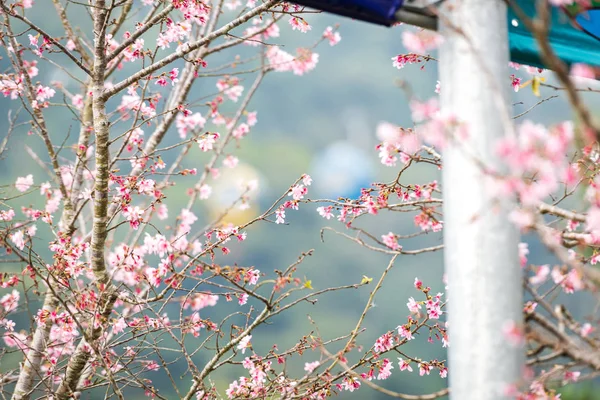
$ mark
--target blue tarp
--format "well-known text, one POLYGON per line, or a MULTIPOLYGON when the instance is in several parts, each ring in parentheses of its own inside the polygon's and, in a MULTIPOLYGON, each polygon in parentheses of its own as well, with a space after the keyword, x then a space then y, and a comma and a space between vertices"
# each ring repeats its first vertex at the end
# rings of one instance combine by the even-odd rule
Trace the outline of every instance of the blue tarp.
POLYGON ((394 14, 399 10, 402 5, 404 0, 293 0, 290 2, 307 6, 311 8, 345 16, 355 19, 387 26, 391 26, 395 22, 394 14))

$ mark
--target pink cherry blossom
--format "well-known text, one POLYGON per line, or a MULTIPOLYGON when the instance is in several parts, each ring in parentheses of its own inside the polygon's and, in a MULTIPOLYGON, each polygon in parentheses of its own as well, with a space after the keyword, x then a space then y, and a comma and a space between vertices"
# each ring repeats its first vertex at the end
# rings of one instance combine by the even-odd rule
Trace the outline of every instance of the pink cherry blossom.
POLYGON ((410 107, 412 115, 412 119, 417 123, 422 122, 433 117, 437 114, 439 110, 439 106, 437 98, 434 97, 425 102, 420 102, 416 100, 412 100, 410 103, 410 107))
POLYGON ((247 116, 246 124, 251 127, 257 124, 257 112, 248 112, 246 118, 247 116))
POLYGON ((420 363, 419 366, 419 374, 420 376, 429 375, 431 370, 431 368, 428 364, 422 363, 420 363))
POLYGON ((304 185, 300 184, 301 185, 297 185, 293 186, 288 194, 288 196, 292 196, 293 200, 298 200, 303 199, 305 194, 307 194, 308 190, 304 185))
POLYGON ((394 345, 394 341, 393 336, 391 332, 388 332, 377 339, 373 348, 374 352, 378 353, 382 353, 387 351, 391 349, 394 345))
POLYGON ((240 85, 236 85, 231 87, 224 90, 224 94, 231 100, 234 102, 237 102, 243 93, 244 87, 240 85))
POLYGON ((439 319, 439 318, 443 312, 442 313, 441 306, 441 294, 438 294, 435 298, 427 300, 425 303, 427 311, 427 313, 430 319, 439 319))
POLYGON ((568 383, 571 382, 577 382, 582 372, 578 371, 565 371, 563 377, 563 385, 568 383))
POLYGON ((157 209, 157 215, 160 220, 164 220, 168 218, 168 208, 166 204, 160 204, 157 209))
POLYGON ((25 177, 21 177, 17 178, 15 185, 18 191, 20 192, 24 192, 28 190, 33 184, 34 183, 32 174, 30 174, 25 177))
POLYGON ((512 86, 514 91, 517 92, 519 91, 521 83, 521 78, 517 77, 513 74, 510 76, 511 80, 511 84, 512 86))
POLYGON ((442 36, 432 31, 426 30, 420 30, 416 32, 405 30, 402 34, 402 42, 404 47, 410 52, 420 54, 425 54, 439 46, 443 42, 442 36))
POLYGON ((415 338, 414 337, 410 328, 410 326, 402 325, 401 325, 397 327, 398 333, 399 335, 407 340, 411 340, 415 338))
POLYGON ((518 247, 519 251, 518 250, 521 267, 525 267, 527 264, 527 256, 529 253, 528 244, 526 243, 519 243, 518 247))
POLYGON ((13 289, 11 293, 5 295, 1 298, 0 299, 0 305, 4 310, 5 313, 8 313, 14 310, 18 307, 18 303, 20 299, 20 294, 18 290, 13 289))
POLYGON ((276 224, 281 224, 285 223, 285 216, 286 218, 285 211, 285 210, 282 206, 275 211, 276 219, 276 224))
POLYGON ((154 180, 150 179, 141 179, 138 185, 138 189, 139 193, 153 195, 155 190, 155 184, 154 180))
POLYGON ((352 392, 359 389, 361 385, 360 381, 358 379, 354 379, 349 377, 346 377, 338 388, 341 390, 344 390, 352 392))
POLYGON ((441 368, 439 372, 441 378, 446 378, 448 373, 448 369, 444 367, 445 368, 441 368))
POLYGON ((310 374, 311 373, 318 367, 319 367, 321 363, 318 361, 312 361, 314 362, 306 363, 305 363, 304 367, 304 371, 305 371, 310 374))
POLYGON ((545 282, 550 273, 550 269, 548 265, 543 265, 536 268, 535 269, 536 271, 535 276, 529 278, 529 283, 533 285, 539 285, 545 282))
POLYGON ((25 239, 24 232, 20 230, 10 235, 10 239, 15 245, 19 250, 23 250, 23 249, 25 245, 25 239))
POLYGON ((14 218, 15 214, 14 210, 12 209, 8 209, 10 210, 0 210, 0 221, 10 221, 14 218))
POLYGON ((421 309, 421 305, 417 302, 415 300, 413 297, 410 297, 408 302, 407 305, 408 308, 411 313, 415 314, 419 313, 419 309, 421 309))
POLYGON ((241 350, 242 354, 244 354, 247 348, 251 347, 251 343, 250 342, 252 338, 252 335, 246 335, 240 340, 237 346, 237 350, 241 350))
POLYGON ((184 310, 185 309, 189 308, 193 311, 198 311, 204 308, 209 307, 214 307, 219 299, 219 297, 215 295, 207 293, 195 293, 195 294, 186 299, 183 305, 184 310))
POLYGON ((416 277, 415 278, 414 283, 414 287, 419 290, 421 290, 423 287, 423 282, 416 277))
POLYGON ((584 288, 584 284, 582 278, 580 274, 577 270, 573 269, 566 273, 566 274, 557 267, 554 267, 551 273, 551 276, 555 284, 560 284, 566 294, 571 294, 584 288))
POLYGON ((312 184, 312 180, 311 176, 307 174, 303 174, 301 178, 304 185, 306 186, 310 186, 312 184))
POLYGON ((298 30, 303 33, 305 33, 313 28, 302 18, 295 17, 291 17, 289 20, 289 24, 291 25, 293 30, 298 30))
POLYGON ((524 313, 529 314, 533 313, 537 307, 538 303, 530 301, 528 301, 525 305, 523 309, 524 313))
POLYGON ((238 165, 239 161, 240 160, 236 157, 232 155, 228 155, 228 156, 224 158, 223 163, 224 166, 230 168, 234 168, 238 165))
POLYGON ((576 63, 571 66, 570 74, 574 77, 580 78, 595 79, 596 76, 594 68, 589 66, 585 64, 577 63, 576 63))
POLYGON ((242 5, 241 1, 237 0, 230 0, 225 3, 225 7, 229 10, 232 11, 236 9, 242 5))
POLYGON ((204 135, 197 141, 200 148, 203 152, 206 152, 213 149, 213 145, 215 144, 217 140, 220 136, 218 133, 208 133, 204 135))
POLYGON ((249 297, 247 293, 241 293, 238 297, 238 301, 239 305, 245 305, 247 303, 248 297, 249 297))
POLYGON ((163 87, 167 86, 167 82, 168 84, 166 77, 162 76, 156 80, 155 83, 157 85, 163 87))
POLYGON ((255 285, 257 284, 260 277, 260 270, 254 269, 252 269, 248 271, 248 277, 247 277, 249 285, 255 285))
POLYGON ((333 30, 333 29, 330 25, 329 28, 328 26, 323 34, 323 37, 327 39, 331 47, 337 44, 341 41, 341 37, 339 33, 339 32, 333 30))
POLYGON ((211 196, 212 192, 212 188, 208 184, 204 184, 198 189, 199 193, 199 199, 203 200, 207 199, 211 196))
POLYGON ((378 380, 384 380, 390 377, 392 373, 391 372, 392 368, 393 370, 393 365, 390 360, 386 358, 386 359, 383 360, 382 364, 379 369, 377 377, 378 380))
POLYGON ((384 235, 382 235, 382 240, 385 245, 391 249, 395 251, 400 251, 402 248, 402 246, 398 244, 396 235, 394 233, 390 232, 388 234, 384 235))
POLYGON ((55 95, 56 91, 53 89, 49 87, 45 87, 41 85, 38 85, 36 91, 36 98, 38 102, 42 102, 53 97, 55 95))
POLYGON ((513 346, 520 346, 524 344, 525 340, 524 333, 521 327, 513 321, 507 321, 502 328, 504 336, 513 346))
POLYGON ((424 59, 421 55, 413 53, 407 54, 400 54, 392 58, 393 63, 393 67, 400 69, 404 68, 407 64, 415 64, 423 62, 424 59))
POLYGON ((113 334, 118 334, 124 332, 124 331, 127 326, 127 325, 124 318, 119 318, 112 326, 112 330, 113 334))
POLYGON ((250 131, 249 125, 245 123, 242 123, 234 129, 232 133, 232 136, 237 139, 240 139, 246 136, 250 131))
POLYGON ((324 218, 328 220, 334 217, 333 213, 332 212, 333 208, 332 206, 329 206, 325 207, 319 207, 316 209, 319 214, 320 215, 324 218))
POLYGON ((137 206, 132 207, 126 206, 128 207, 124 207, 122 212, 127 221, 129 221, 131 227, 136 230, 140 227, 139 226, 143 219, 144 210, 137 206))
POLYGON ((584 337, 588 337, 595 329, 590 323, 584 323, 581 328, 581 335, 584 337))
POLYGON ((318 62, 319 56, 318 54, 309 49, 298 49, 296 57, 282 50, 275 46, 272 46, 267 50, 266 55, 270 65, 272 66, 275 71, 282 72, 291 71, 296 75, 302 75, 313 70, 318 62))
POLYGON ((410 361, 407 361, 399 357, 398 358, 398 362, 400 371, 409 370, 407 371, 412 372, 413 370, 411 366, 410 365, 410 361))
POLYGON ((206 120, 200 113, 187 114, 189 115, 178 114, 176 118, 176 125, 179 135, 182 139, 186 138, 190 132, 198 131, 204 127, 206 120))

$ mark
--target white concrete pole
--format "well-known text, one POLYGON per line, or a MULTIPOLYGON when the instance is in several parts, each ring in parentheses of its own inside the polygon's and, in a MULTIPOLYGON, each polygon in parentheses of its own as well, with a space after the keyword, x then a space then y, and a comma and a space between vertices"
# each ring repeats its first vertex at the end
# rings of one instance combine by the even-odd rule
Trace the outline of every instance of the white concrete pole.
POLYGON ((441 109, 455 115, 467 124, 469 138, 451 144, 444 152, 443 176, 445 264, 449 288, 449 382, 452 400, 485 400, 508 399, 504 394, 507 386, 518 382, 523 370, 522 348, 515 347, 504 337, 503 328, 508 321, 522 322, 522 310, 521 270, 518 259, 518 233, 508 219, 511 202, 494 197, 485 183, 481 167, 474 162, 475 157, 500 172, 503 168, 495 155, 494 147, 497 140, 512 132, 511 121, 508 116, 509 92, 510 87, 508 65, 509 59, 506 8, 504 0, 446 0, 438 23, 446 40, 440 50, 441 109), (462 33, 457 32, 452 26, 460 28, 462 33))

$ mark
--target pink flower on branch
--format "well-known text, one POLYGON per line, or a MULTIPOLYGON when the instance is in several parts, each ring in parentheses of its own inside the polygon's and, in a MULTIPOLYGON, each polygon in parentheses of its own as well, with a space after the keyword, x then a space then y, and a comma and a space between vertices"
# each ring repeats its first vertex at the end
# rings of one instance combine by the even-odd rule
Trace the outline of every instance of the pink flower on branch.
POLYGON ((323 37, 328 40, 328 41, 331 47, 337 44, 341 41, 341 37, 339 33, 329 26, 329 28, 328 26, 323 34, 323 37))
POLYGON ((26 192, 34 183, 32 174, 30 174, 25 177, 21 177, 17 178, 15 185, 15 186, 19 192, 26 192))
POLYGON ((443 42, 443 37, 437 33, 432 31, 423 29, 416 32, 406 30, 402 32, 402 42, 404 47, 410 52, 420 54, 426 54, 430 51, 435 49, 443 42))
POLYGON ((382 353, 387 351, 391 349, 394 345, 394 341, 393 336, 391 332, 388 332, 377 339, 373 348, 374 352, 378 353, 382 353))
POLYGON ((397 236, 394 233, 390 232, 388 234, 384 235, 382 235, 382 240, 385 245, 391 249, 395 251, 400 251, 402 248, 402 246, 398 244, 397 240, 397 236))
POLYGON ((242 351, 240 352, 243 354, 244 354, 246 350, 246 349, 251 347, 251 343, 250 342, 252 338, 252 335, 246 335, 240 340, 237 346, 237 349, 242 351))
POLYGON ((406 370, 410 372, 414 371, 410 365, 410 361, 407 361, 399 357, 398 358, 398 362, 400 371, 404 371, 406 370))
POLYGON ((303 33, 305 33, 312 29, 312 28, 303 18, 295 17, 291 17, 289 21, 289 23, 292 27, 293 30, 298 30, 303 33))

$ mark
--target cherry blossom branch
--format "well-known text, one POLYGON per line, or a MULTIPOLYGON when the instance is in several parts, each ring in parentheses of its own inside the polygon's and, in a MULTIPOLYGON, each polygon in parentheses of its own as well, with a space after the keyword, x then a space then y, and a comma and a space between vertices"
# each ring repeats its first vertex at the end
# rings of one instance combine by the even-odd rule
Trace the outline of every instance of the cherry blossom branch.
POLYGON ((403 254, 410 255, 415 255, 428 252, 434 252, 443 249, 443 245, 440 245, 423 248, 416 250, 394 250, 381 248, 370 245, 358 237, 353 237, 349 235, 342 232, 337 231, 330 227, 326 227, 322 229, 322 232, 329 230, 336 234, 352 241, 370 250, 386 254, 393 255, 403 254))
POLYGON ((124 50, 130 46, 139 38, 150 29, 162 20, 167 17, 169 13, 173 10, 173 4, 168 4, 162 11, 151 18, 148 17, 139 27, 131 34, 129 38, 125 40, 110 53, 107 58, 107 62, 111 61, 116 57, 120 55, 124 50))
MULTIPOLYGON (((120 29, 123 25, 127 18, 132 8, 134 1, 132 0, 126 0, 120 4, 124 5, 123 6, 121 13, 119 16, 118 20, 116 22, 113 26, 110 32, 110 35, 114 36, 120 29)), ((158 3, 155 7, 155 10, 158 6, 158 3)))
POLYGON ((65 9, 60 2, 60 0, 52 0, 54 4, 62 24, 69 39, 72 40, 78 53, 80 54, 84 61, 87 65, 91 65, 93 61, 87 51, 85 50, 74 31, 69 20, 65 9))
MULTIPOLYGON (((33 382, 34 377, 40 374, 39 369, 42 359, 44 350, 49 337, 52 325, 49 321, 39 325, 35 331, 28 351, 21 366, 17 382, 11 400, 29 400, 31 393, 34 389, 33 382)), ((51 290, 47 290, 42 308, 43 312, 51 313, 58 307, 59 301, 53 294, 51 290)))
MULTIPOLYGON (((376 384, 370 380, 361 377, 361 375, 352 370, 348 364, 336 358, 346 373, 352 376, 371 388, 392 398, 397 398, 407 400, 433 400, 443 396, 447 396, 451 391, 447 388, 430 394, 418 395, 412 395, 393 391, 376 384)), ((324 348, 321 349, 327 356, 335 357, 324 348)))
MULTIPOLYGON (((80 189, 83 181, 83 172, 88 162, 86 152, 88 148, 90 137, 92 133, 93 117, 92 102, 92 98, 90 95, 86 95, 81 113, 81 124, 78 142, 78 154, 73 171, 73 182, 71 186, 71 200, 76 208, 79 202, 78 197, 80 193, 80 189)), ((91 86, 89 83, 86 87, 86 92, 90 92, 91 86)))
MULTIPOLYGON (((554 85, 543 82, 539 84, 544 87, 546 87, 552 89, 556 91, 564 91, 568 90, 567 88, 554 85)), ((595 89, 591 87, 584 88, 580 87, 574 87, 574 90, 578 92, 583 92, 600 93, 600 89, 595 89)))
POLYGON ((178 50, 127 78, 119 83, 115 84, 112 88, 104 90, 101 94, 104 100, 109 98, 132 84, 176 60, 181 58, 193 51, 205 45, 215 39, 225 34, 236 27, 246 22, 252 18, 266 11, 279 2, 279 0, 267 0, 267 1, 217 30, 196 41, 182 45, 178 50))
POLYGON ((514 116, 513 115, 513 119, 517 119, 523 117, 542 104, 553 99, 558 98, 558 96, 557 95, 553 95, 539 101, 525 111, 514 116))
MULTIPOLYGON (((94 188, 94 203, 93 230, 91 243, 92 263, 91 268, 95 278, 97 287, 100 291, 100 298, 98 309, 101 315, 106 318, 110 315, 116 296, 113 292, 111 281, 106 270, 104 248, 107 233, 108 187, 110 159, 109 149, 110 125, 106 115, 106 100, 102 95, 104 88, 104 75, 107 63, 105 51, 106 39, 105 35, 106 23, 109 13, 104 0, 98 0, 94 12, 94 23, 95 43, 93 77, 92 75, 93 93, 92 107, 94 132, 96 139, 95 159, 97 171, 94 188)), ((81 341, 68 364, 65 376, 57 391, 58 398, 67 398, 77 389, 77 385, 91 354, 86 349, 85 341, 81 341)), ((102 331, 100 327, 95 328, 91 326, 89 336, 93 342, 100 336, 102 331)))
MULTIPOLYGON (((68 194, 65 186, 63 182, 57 157, 47 129, 45 119, 42 112, 38 107, 33 109, 34 120, 40 131, 40 134, 46 146, 46 149, 51 160, 54 172, 54 180, 58 185, 62 194, 65 199, 65 210, 72 210, 73 206, 68 198, 68 194)), ((30 104, 34 104, 36 98, 32 83, 28 74, 24 72, 23 76, 26 90, 26 94, 30 104)), ((16 71, 26 71, 21 55, 19 51, 15 51, 13 63, 16 71)), ((13 48, 18 49, 18 44, 12 31, 11 25, 7 14, 5 14, 5 24, 10 37, 10 41, 13 48)))
MULTIPOLYGON (((54 45, 57 47, 69 58, 83 71, 88 75, 91 75, 91 71, 84 65, 68 50, 59 42, 51 37, 48 33, 33 23, 27 18, 16 13, 11 12, 11 10, 7 8, 4 2, 0 3, 0 7, 5 14, 17 19, 23 22, 29 26, 29 27, 42 35, 54 45)), ((18 53, 18 46, 14 48, 18 53)))
POLYGON ((546 245, 546 247, 554 253, 558 257, 560 261, 570 266, 583 276, 587 277, 597 285, 600 285, 600 271, 596 269, 587 267, 576 259, 572 259, 567 252, 557 241, 552 229, 546 226, 537 223, 534 227, 538 233, 542 242, 546 245))
POLYGON ((182 400, 190 400, 201 386, 203 385, 203 381, 209 374, 220 359, 230 350, 240 343, 240 341, 251 333, 253 329, 262 323, 270 311, 270 307, 265 307, 261 312, 247 328, 242 331, 239 335, 224 346, 207 362, 198 376, 194 377, 194 382, 185 396, 182 400))
POLYGON ((534 19, 529 18, 517 4, 513 1, 509 1, 509 4, 519 18, 532 33, 538 44, 543 59, 546 63, 554 72, 556 76, 563 85, 566 91, 569 101, 575 110, 579 118, 586 128, 591 129, 597 139, 600 135, 598 129, 593 122, 589 111, 582 101, 569 76, 568 68, 557 56, 550 44, 548 33, 550 26, 550 6, 545 0, 537 0, 536 5, 537 17, 534 19))
MULTIPOLYGON (((228 144, 233 137, 233 133, 238 122, 254 94, 255 93, 267 72, 266 70, 263 70, 256 78, 244 100, 238 109, 231 123, 231 127, 215 151, 210 161, 206 165, 198 183, 201 186, 206 180, 210 172, 228 144)), ((188 202, 188 209, 191 208, 198 195, 198 191, 194 191, 188 202)))
POLYGON ((551 205, 542 203, 538 207, 541 214, 548 214, 558 216, 569 220, 581 222, 586 222, 586 216, 582 214, 562 209, 556 206, 551 205))
MULTIPOLYGON (((350 337, 347 341, 343 349, 339 354, 343 356, 348 350, 356 338, 362 325, 365 318, 373 303, 375 296, 379 290, 382 286, 385 278, 393 266, 396 259, 398 255, 394 255, 390 260, 386 268, 383 272, 380 278, 372 292, 370 294, 366 304, 361 315, 358 320, 356 325, 352 332, 350 337)), ((337 364, 343 361, 338 356, 326 369, 324 373, 328 373, 334 368, 336 364, 337 364)))
POLYGON ((540 314, 533 312, 527 316, 545 330, 543 331, 535 327, 531 327, 529 333, 533 339, 551 348, 557 349, 561 349, 563 353, 567 355, 574 360, 588 365, 595 370, 600 370, 600 353, 598 349, 592 350, 584 348, 579 344, 570 336, 561 331, 540 314))
MULTIPOLYGON (((28 399, 33 388, 33 378, 38 375, 44 349, 48 340, 52 324, 48 321, 37 325, 30 346, 30 351, 24 359, 12 399, 15 400, 28 399)), ((64 207, 63 218, 62 216, 60 226, 64 228, 74 223, 74 218, 71 218, 74 208, 62 179, 60 169, 54 147, 50 140, 43 116, 42 112, 38 109, 34 109, 35 118, 43 138, 54 169, 55 179, 63 195, 64 207)), ((45 296, 42 310, 49 313, 55 310, 59 303, 57 299, 49 289, 45 296)), ((28 74, 24 73, 26 92, 31 103, 35 99, 31 82, 28 74)), ((18 49, 18 45, 11 31, 10 24, 8 17, 5 17, 5 23, 10 35, 13 48, 18 49)), ((16 51, 14 56, 17 64, 15 69, 22 71, 25 70, 19 51, 16 51)))

